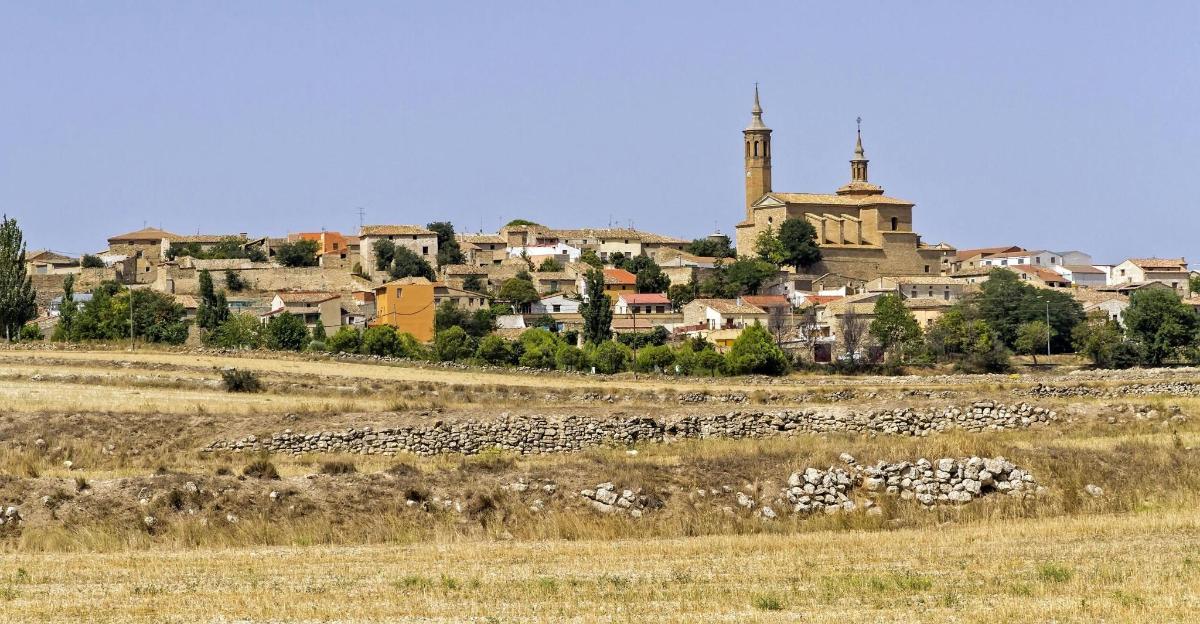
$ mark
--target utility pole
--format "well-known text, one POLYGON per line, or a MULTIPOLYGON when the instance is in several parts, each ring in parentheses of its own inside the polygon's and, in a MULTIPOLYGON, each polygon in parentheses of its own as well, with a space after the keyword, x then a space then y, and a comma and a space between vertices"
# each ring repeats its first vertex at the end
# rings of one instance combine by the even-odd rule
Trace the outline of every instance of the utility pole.
POLYGON ((135 350, 134 312, 134 292, 131 286, 129 291, 130 323, 130 350, 131 352, 135 350))

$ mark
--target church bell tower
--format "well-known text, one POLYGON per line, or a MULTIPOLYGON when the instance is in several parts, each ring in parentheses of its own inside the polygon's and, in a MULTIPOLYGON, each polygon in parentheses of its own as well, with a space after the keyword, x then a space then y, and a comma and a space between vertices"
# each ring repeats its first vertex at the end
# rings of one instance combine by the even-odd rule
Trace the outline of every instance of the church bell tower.
POLYGON ((757 83, 756 82, 752 115, 752 119, 749 125, 744 131, 746 208, 747 220, 751 217, 751 206, 765 194, 771 192, 771 130, 763 123, 757 83))

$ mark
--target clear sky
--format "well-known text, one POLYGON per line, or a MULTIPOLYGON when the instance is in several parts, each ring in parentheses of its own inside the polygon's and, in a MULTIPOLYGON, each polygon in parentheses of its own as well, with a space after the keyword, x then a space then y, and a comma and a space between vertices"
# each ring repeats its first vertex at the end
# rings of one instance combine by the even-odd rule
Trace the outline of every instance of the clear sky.
POLYGON ((754 82, 760 82, 766 121, 774 130, 774 188, 791 192, 830 192, 848 179, 855 117, 861 115, 872 181, 915 204, 915 228, 930 242, 944 240, 961 247, 1007 244, 1091 251, 1099 262, 1134 256, 1184 256, 1197 263, 1200 78, 1200 2, 868 2, 842 3, 758 2, 9 2, 0 5, 0 208, 23 224, 29 245, 76 253, 104 249, 106 236, 151 225, 179 232, 281 234, 291 231, 357 228, 361 206, 369 223, 419 223, 449 219, 462 231, 491 230, 517 216, 560 227, 628 225, 689 238, 731 228, 743 213, 742 130, 748 121, 754 82))

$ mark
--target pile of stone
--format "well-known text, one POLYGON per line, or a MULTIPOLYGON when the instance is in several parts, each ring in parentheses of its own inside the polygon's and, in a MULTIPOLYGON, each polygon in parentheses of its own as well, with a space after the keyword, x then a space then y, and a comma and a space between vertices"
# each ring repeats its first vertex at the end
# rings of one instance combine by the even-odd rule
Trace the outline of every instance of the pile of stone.
POLYGON ((1113 398, 1135 396, 1156 396, 1160 395, 1183 396, 1200 396, 1200 383, 1181 381, 1150 383, 1135 383, 1109 387, 1100 387, 1081 385, 1058 385, 1038 384, 1019 392, 1029 396, 1063 398, 1076 397, 1099 398, 1113 398))
POLYGON ((392 455, 403 452, 426 456, 445 453, 475 454, 492 448, 524 454, 569 452, 602 445, 630 445, 642 442, 668 442, 681 439, 726 438, 747 438, 840 432, 879 435, 923 436, 954 429, 973 431, 1021 429, 1056 421, 1056 412, 1027 404, 1008 405, 982 400, 966 407, 881 409, 862 412, 834 408, 767 411, 735 411, 722 414, 697 414, 666 420, 649 417, 610 418, 572 415, 558 420, 543 416, 502 416, 494 420, 432 423, 380 429, 368 428, 299 433, 289 429, 262 439, 252 435, 241 439, 212 441, 203 451, 243 451, 299 454, 312 453, 347 453, 392 455))
POLYGON ((580 496, 586 500, 593 508, 602 513, 608 514, 615 513, 623 513, 635 518, 640 518, 651 504, 650 498, 644 495, 639 487, 637 490, 623 489, 619 491, 611 481, 596 485, 595 489, 585 489, 580 492, 580 496))
POLYGON ((1003 494, 1015 497, 1036 496, 1044 491, 1031 474, 1003 458, 943 458, 933 461, 922 458, 912 462, 887 463, 882 461, 870 466, 860 466, 849 454, 842 454, 842 461, 849 465, 846 469, 831 467, 824 470, 810 467, 789 476, 787 488, 782 492, 795 513, 853 511, 861 507, 870 510, 876 506, 870 498, 882 495, 897 497, 902 500, 915 500, 925 506, 968 503, 978 498, 993 494, 1003 494), (860 492, 869 498, 855 502, 855 492, 860 492))
POLYGON ((22 524, 24 519, 17 506, 7 506, 3 508, 3 513, 0 517, 0 528, 16 527, 22 524))

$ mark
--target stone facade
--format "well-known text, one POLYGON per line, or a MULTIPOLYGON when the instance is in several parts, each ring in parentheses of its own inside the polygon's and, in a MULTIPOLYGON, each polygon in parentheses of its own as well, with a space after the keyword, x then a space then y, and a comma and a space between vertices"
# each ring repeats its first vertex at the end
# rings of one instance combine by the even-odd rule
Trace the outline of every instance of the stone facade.
POLYGON ((763 122, 756 89, 751 125, 744 130, 746 208, 745 219, 736 225, 736 244, 740 255, 751 255, 757 238, 766 229, 777 229, 789 218, 805 219, 815 227, 824 259, 808 271, 815 274, 836 273, 865 281, 881 276, 916 275, 936 275, 948 272, 956 251, 949 245, 926 245, 913 230, 912 202, 884 195, 884 189, 868 182, 868 164, 859 135, 851 165, 851 181, 832 194, 796 193, 780 193, 773 191, 771 177, 771 131, 763 122))

